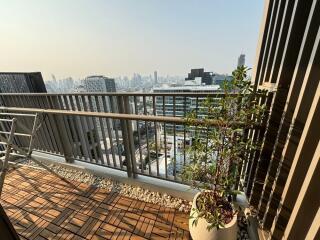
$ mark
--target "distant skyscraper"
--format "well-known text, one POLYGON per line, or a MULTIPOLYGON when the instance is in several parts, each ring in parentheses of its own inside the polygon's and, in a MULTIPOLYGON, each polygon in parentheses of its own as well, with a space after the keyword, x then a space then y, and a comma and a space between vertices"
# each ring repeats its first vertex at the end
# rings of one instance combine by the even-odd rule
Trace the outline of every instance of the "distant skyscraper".
POLYGON ((157 71, 154 71, 154 83, 157 84, 158 84, 157 71))
POLYGON ((245 54, 240 54, 240 56, 238 58, 238 62, 237 66, 239 67, 240 66, 244 66, 245 64, 245 54))
MULTIPOLYGON (((116 92, 115 81, 114 79, 110 78, 100 75, 92 75, 94 76, 89 76, 83 80, 83 89, 79 88, 78 91, 82 91, 84 90, 87 92, 116 92)), ((102 98, 98 100, 97 104, 99 105, 100 109, 104 109, 104 111, 111 112, 112 112, 111 104, 109 100, 108 100, 104 106, 102 98), (103 107, 106 106, 106 109, 103 107)), ((108 120, 112 130, 113 129, 112 125, 113 123, 112 119, 108 119, 108 120)), ((100 129, 98 132, 99 139, 102 139, 102 135, 100 129)), ((93 107, 93 111, 98 111, 98 107, 94 105, 93 107)), ((100 125, 98 119, 96 119, 96 123, 99 127, 100 125)), ((107 132, 108 130, 105 125, 104 131, 107 132)), ((87 105, 89 106, 88 102, 87 105)))
POLYGON ((99 75, 96 75, 92 76, 88 76, 84 81, 84 88, 85 88, 87 92, 116 92, 115 81, 114 79, 99 75))
POLYGON ((52 78, 52 81, 55 81, 56 83, 56 78, 54 74, 51 74, 52 78))
POLYGON ((47 92, 42 76, 40 72, 32 72, 28 73, 18 72, 0 72, 0 92, 5 93, 22 93, 47 92))

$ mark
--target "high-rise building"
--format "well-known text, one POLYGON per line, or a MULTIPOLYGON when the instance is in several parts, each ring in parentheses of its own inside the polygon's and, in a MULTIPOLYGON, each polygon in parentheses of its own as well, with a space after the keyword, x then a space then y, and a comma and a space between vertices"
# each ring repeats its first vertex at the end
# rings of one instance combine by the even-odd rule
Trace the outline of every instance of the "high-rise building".
MULTIPOLYGON (((210 72, 206 72, 202 69, 192 69, 187 78, 183 86, 167 86, 157 87, 153 89, 153 93, 186 93, 190 92, 205 93, 220 92, 220 85, 213 85, 213 78, 214 74, 210 72), (210 84, 204 84, 206 83, 212 83, 210 84)), ((187 97, 177 95, 176 97, 170 96, 166 96, 165 106, 163 106, 163 100, 162 96, 156 96, 156 114, 160 116, 170 116, 185 117, 185 112, 190 112, 198 108, 204 100, 206 98, 187 97)), ((168 132, 174 129, 174 125, 169 123, 166 125, 168 132)), ((182 125, 180 126, 176 125, 176 130, 180 133, 184 129, 182 125)), ((199 116, 203 113, 199 112, 199 116)))
POLYGON ((222 85, 225 80, 226 81, 230 81, 232 80, 232 76, 223 74, 215 74, 213 78, 213 81, 215 85, 223 86, 222 85))
POLYGON ((240 54, 239 58, 238 56, 238 61, 237 66, 239 67, 240 66, 244 66, 245 64, 245 54, 240 54))
POLYGON ((84 81, 84 86, 87 92, 116 92, 115 80, 113 78, 109 78, 101 75, 95 75, 91 76, 88 76, 84 81))
MULTIPOLYGON (((40 72, 28 72, 30 73, 22 72, 0 72, 0 93, 7 93, 11 94, 14 93, 41 93, 41 92, 45 93, 47 92, 42 76, 40 72)), ((14 106, 12 102, 1 96, 0 99, 0 106, 14 106)), ((6 129, 6 131, 10 131, 9 125, 4 124, 4 122, 0 122, 0 129, 6 129)), ((25 139, 20 138, 16 140, 22 145, 29 144, 25 139)), ((16 132, 24 132, 20 125, 16 127, 16 132)))
MULTIPOLYGON (((113 78, 109 78, 101 75, 92 75, 94 76, 89 76, 83 80, 81 87, 77 89, 79 93, 80 91, 83 92, 83 91, 88 92, 116 92, 115 80, 113 78)), ((103 110, 108 112, 112 112, 110 100, 108 98, 105 103, 104 105, 103 100, 104 99, 100 98, 97 103, 99 106, 99 108, 103 110)), ((119 121, 117 121, 113 122, 112 119, 108 119, 110 125, 112 130, 117 124, 118 126, 119 121)), ((94 104, 92 107, 93 112, 94 111, 98 111, 98 107, 94 104)), ((99 137, 99 139, 102 139, 102 134, 100 130, 96 133, 99 137)), ((100 122, 96 118, 96 123, 99 127, 100 126, 100 122)), ((106 125, 104 131, 107 132, 107 130, 106 125)), ((86 103, 88 107, 91 104, 87 103, 86 103)))
POLYGON ((47 92, 41 73, 42 72, 0 72, 0 92, 5 93, 22 93, 47 92))
MULTIPOLYGON (((206 97, 186 97, 177 95, 174 99, 171 95, 166 97, 165 107, 163 109, 163 101, 162 96, 156 96, 156 111, 157 115, 162 116, 170 116, 185 117, 185 112, 190 112, 194 109, 199 108, 198 104, 200 105, 205 98, 206 97), (174 107, 174 100, 175 102, 175 110, 174 107), (162 110, 165 109, 165 112, 162 110)), ((220 92, 220 85, 211 85, 207 86, 199 85, 185 85, 183 86, 171 86, 155 88, 153 90, 154 93, 207 93, 220 92)), ((167 126, 171 126, 168 122, 167 126)), ((183 126, 177 126, 178 128, 183 126)))
POLYGON ((195 80, 195 78, 201 78, 201 85, 211 85, 213 84, 213 80, 214 74, 211 72, 204 72, 204 69, 203 68, 199 69, 191 69, 191 71, 192 72, 188 73, 188 77, 184 79, 187 81, 191 80, 195 80))
POLYGON ((158 80, 157 71, 154 71, 154 84, 157 85, 158 84, 158 80))

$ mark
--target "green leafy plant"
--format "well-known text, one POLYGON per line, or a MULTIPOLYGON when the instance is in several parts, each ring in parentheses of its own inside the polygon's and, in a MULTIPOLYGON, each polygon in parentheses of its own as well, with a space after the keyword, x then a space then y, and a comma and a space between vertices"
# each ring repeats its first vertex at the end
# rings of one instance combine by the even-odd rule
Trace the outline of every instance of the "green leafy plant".
POLYGON ((181 175, 183 181, 188 182, 192 187, 207 191, 203 191, 197 199, 197 207, 191 217, 193 218, 193 224, 197 224, 199 218, 204 217, 209 224, 208 229, 225 227, 223 226, 231 221, 235 213, 230 202, 230 196, 238 193, 235 187, 235 182, 238 175, 238 167, 247 152, 254 148, 258 147, 258 143, 253 143, 247 136, 248 130, 257 128, 261 124, 266 106, 258 101, 267 93, 263 91, 256 91, 247 75, 248 68, 244 66, 239 66, 232 74, 232 78, 229 82, 225 80, 222 86, 223 97, 208 97, 202 102, 201 113, 191 112, 187 117, 187 124, 189 127, 189 133, 193 134, 194 138, 191 146, 188 150, 188 155, 190 163, 183 168, 181 175))

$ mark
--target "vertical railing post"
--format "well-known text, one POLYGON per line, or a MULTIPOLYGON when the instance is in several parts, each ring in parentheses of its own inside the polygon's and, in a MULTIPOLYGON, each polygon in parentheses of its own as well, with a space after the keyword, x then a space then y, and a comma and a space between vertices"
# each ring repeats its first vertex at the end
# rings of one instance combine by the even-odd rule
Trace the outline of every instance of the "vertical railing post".
MULTIPOLYGON (((127 129, 129 145, 131 158, 131 164, 132 176, 135 178, 137 175, 137 170, 135 154, 135 146, 134 142, 132 124, 132 120, 126 120, 127 125, 127 129)), ((129 101, 129 97, 128 96, 124 96, 124 109, 126 114, 132 114, 132 110, 130 107, 129 101)))
MULTIPOLYGON (((54 121, 54 125, 55 124, 58 131, 58 140, 60 140, 63 152, 64 157, 66 161, 66 162, 71 163, 75 162, 74 161, 73 155, 72 146, 67 134, 67 130, 65 125, 64 123, 63 116, 59 114, 55 114, 53 117, 54 121)), ((49 104, 50 102, 50 107, 54 109, 59 109, 59 107, 57 99, 53 98, 50 98, 49 104)))
MULTIPOLYGON (((120 120, 122 136, 124 149, 125 153, 126 164, 127 172, 128 177, 134 177, 133 175, 131 157, 131 150, 129 138, 129 134, 130 136, 131 134, 128 130, 128 120, 124 120, 122 119, 120 120)), ((123 96, 119 96, 117 97, 118 109, 119 113, 125 113, 125 108, 123 107, 127 104, 123 103, 125 102, 125 98, 123 96)))

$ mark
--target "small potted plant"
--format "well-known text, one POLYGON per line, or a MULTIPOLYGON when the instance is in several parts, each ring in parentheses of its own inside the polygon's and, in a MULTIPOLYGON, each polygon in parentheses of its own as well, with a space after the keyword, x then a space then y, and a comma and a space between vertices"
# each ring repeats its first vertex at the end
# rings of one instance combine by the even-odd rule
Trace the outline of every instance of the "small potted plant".
POLYGON ((201 239, 201 240, 208 239, 231 240, 237 238, 237 212, 232 203, 233 198, 238 192, 235 187, 235 183, 239 172, 239 166, 245 154, 245 152, 257 147, 245 136, 249 129, 254 128, 261 122, 265 106, 258 103, 257 99, 266 92, 256 92, 247 76, 248 67, 240 66, 232 74, 232 79, 224 82, 221 87, 223 92, 222 97, 209 97, 204 100, 201 107, 197 114, 194 112, 190 113, 187 119, 187 123, 189 127, 188 133, 194 137, 191 146, 188 150, 188 154, 189 164, 184 167, 181 174, 183 181, 200 190, 194 198, 190 214, 189 227, 191 235, 194 240, 201 239))

